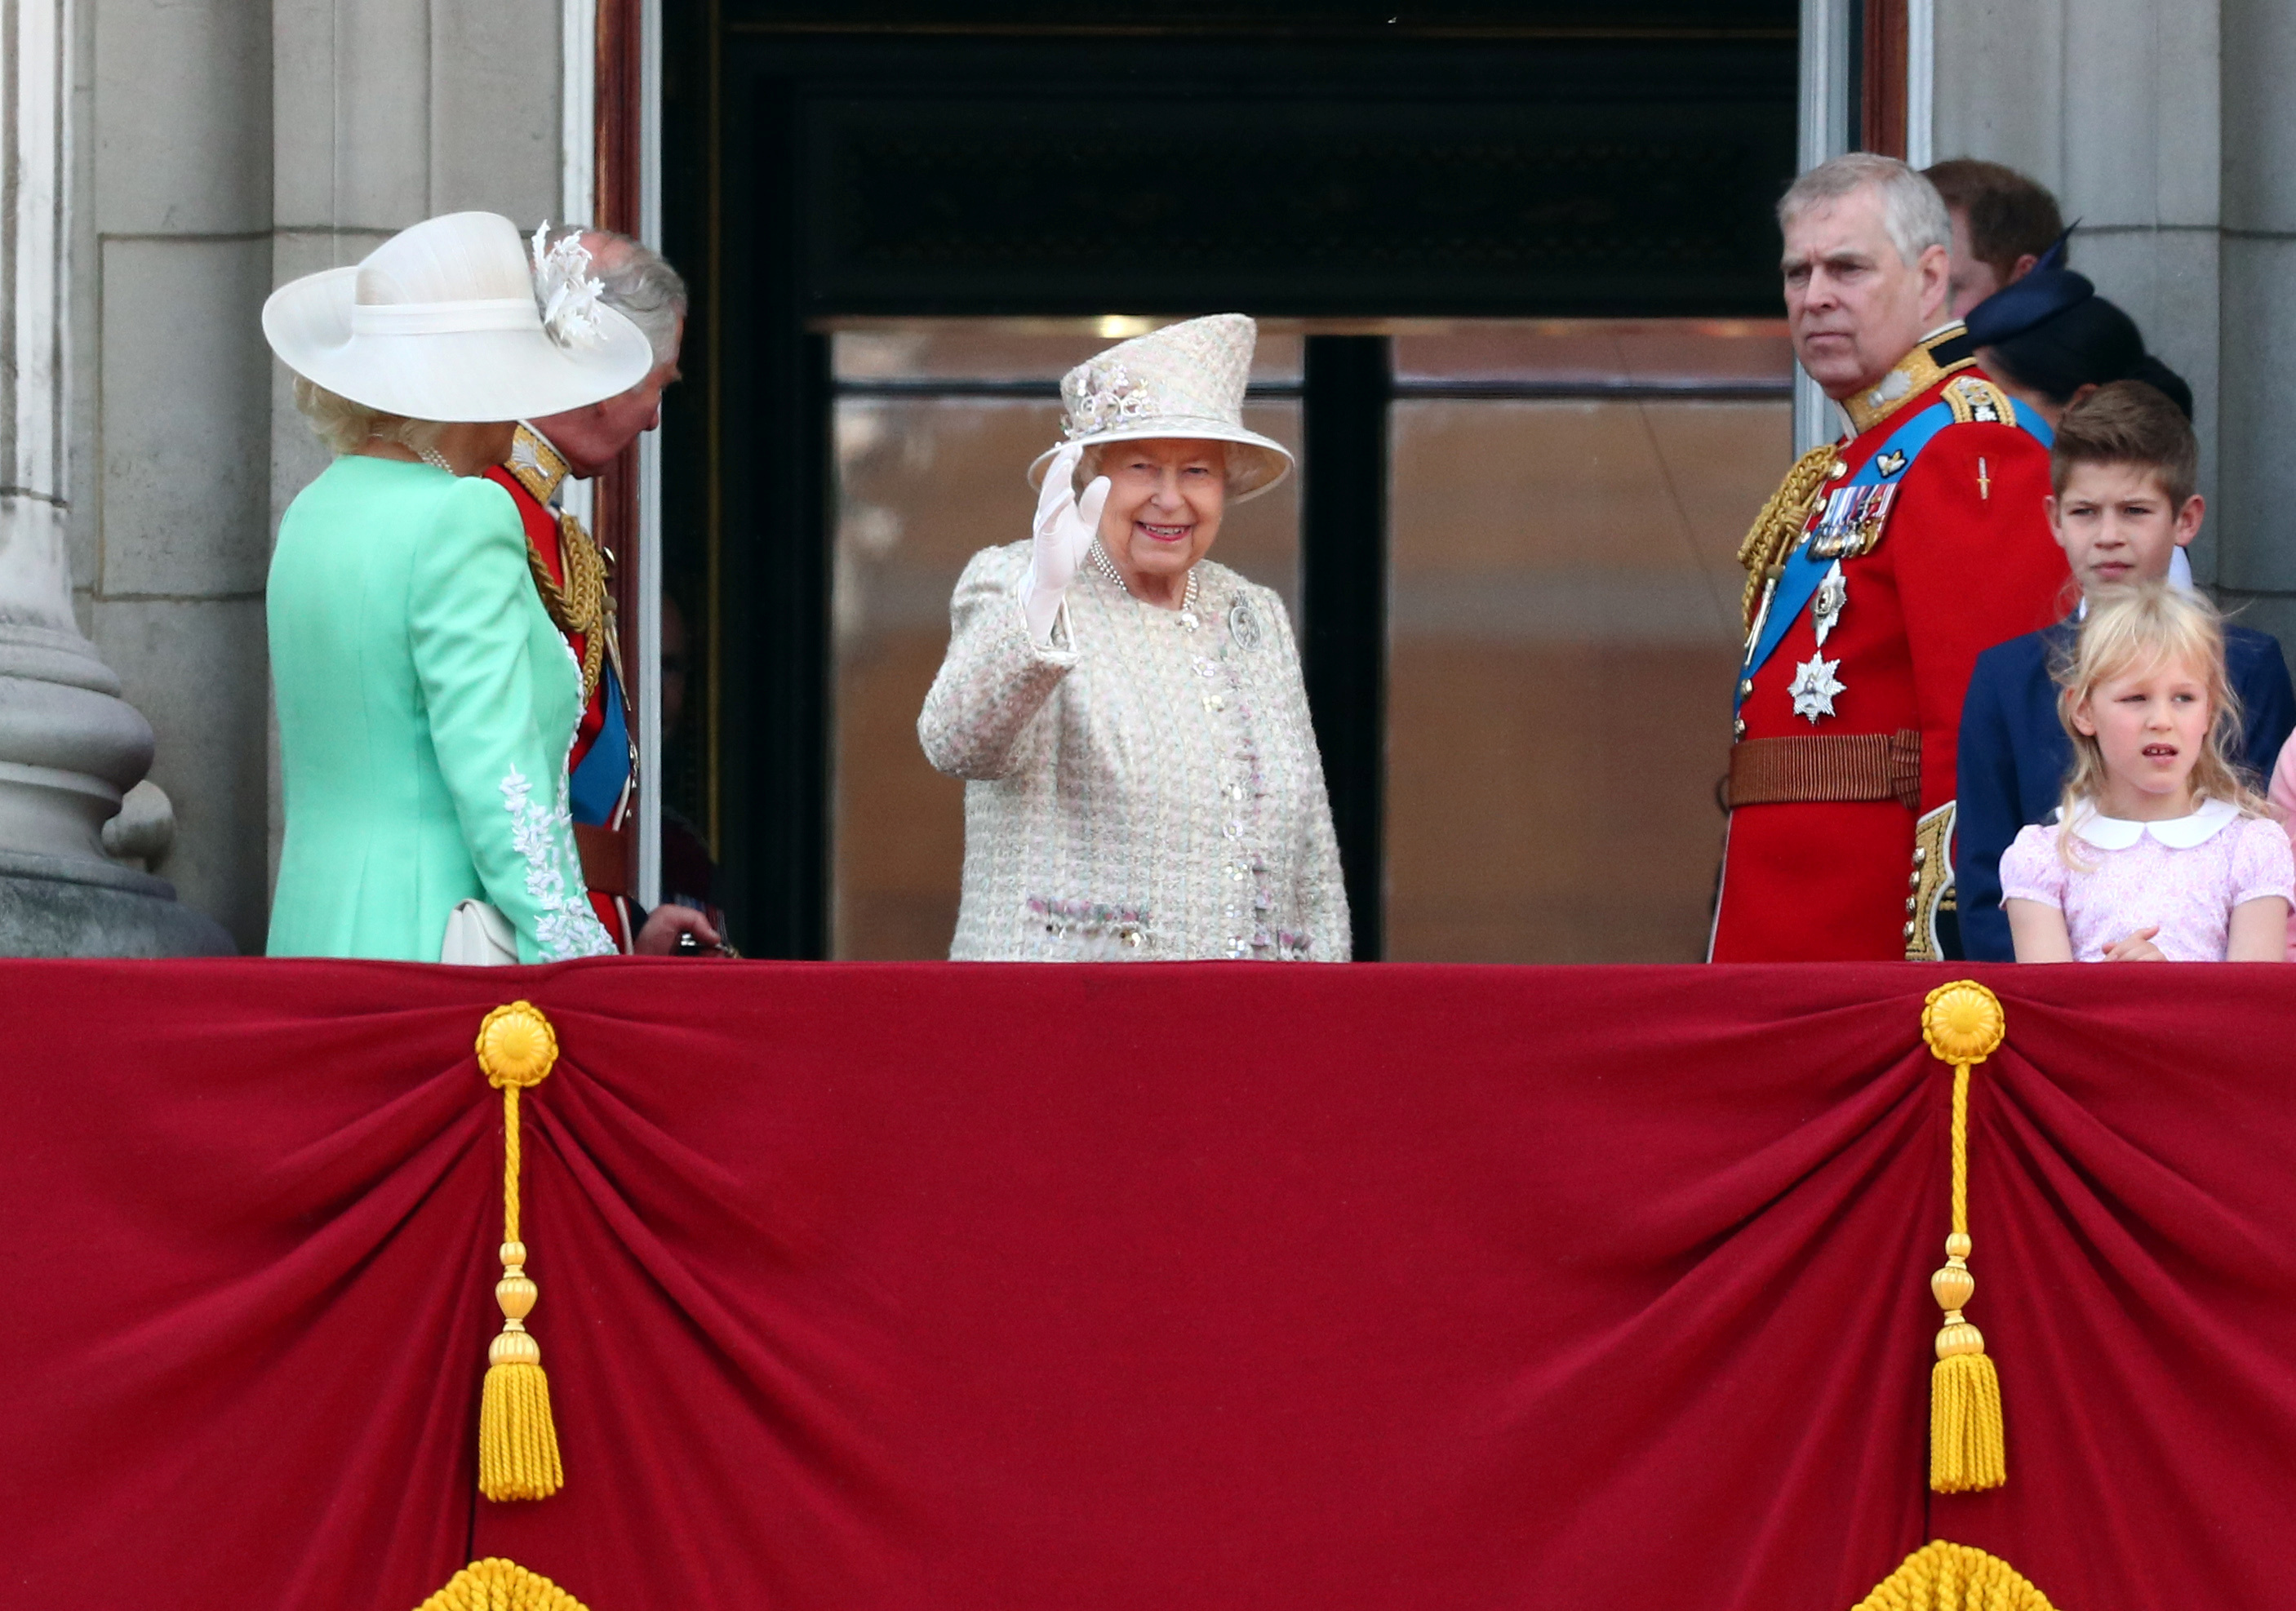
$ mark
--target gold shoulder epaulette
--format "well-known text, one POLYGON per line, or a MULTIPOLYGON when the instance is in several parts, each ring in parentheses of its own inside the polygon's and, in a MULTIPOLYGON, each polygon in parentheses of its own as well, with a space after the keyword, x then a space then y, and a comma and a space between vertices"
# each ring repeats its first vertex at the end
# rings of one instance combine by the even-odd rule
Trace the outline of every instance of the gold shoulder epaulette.
POLYGON ((1945 387, 1945 398, 1957 423, 1980 422, 2014 424, 2015 419, 2012 399, 1997 385, 1979 373, 1964 373, 1953 378, 1945 387))

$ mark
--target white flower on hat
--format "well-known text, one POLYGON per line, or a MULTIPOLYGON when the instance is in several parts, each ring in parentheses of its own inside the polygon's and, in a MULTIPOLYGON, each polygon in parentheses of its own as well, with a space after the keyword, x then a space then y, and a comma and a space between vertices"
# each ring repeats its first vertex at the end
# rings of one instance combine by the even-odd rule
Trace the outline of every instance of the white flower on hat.
POLYGON ((581 243, 579 231, 570 232, 554 245, 547 245, 549 225, 545 218, 532 238, 532 254, 537 298, 545 331, 561 348, 594 348, 603 336, 599 313, 603 283, 589 275, 592 256, 581 243))
POLYGON ((490 422, 555 414, 619 394, 640 382, 657 362, 644 331, 600 296, 577 239, 562 257, 543 249, 547 226, 531 246, 508 217, 472 210, 424 220, 390 237, 357 264, 316 271, 278 287, 264 303, 262 326, 268 345, 293 372, 355 404, 411 419, 445 422, 490 422), (545 306, 556 328, 545 327, 545 306))
POLYGON ((1070 447, 1091 449, 1113 441, 1164 438, 1217 441, 1225 444, 1229 499, 1239 502, 1278 484, 1292 469, 1291 450, 1243 425, 1242 413, 1257 336, 1257 324, 1247 315, 1226 313, 1183 321, 1117 344, 1070 370, 1062 381, 1063 443, 1038 455, 1028 472, 1030 484, 1037 487, 1057 459, 1076 468, 1076 457, 1062 458, 1070 447))
POLYGON ((1086 367, 1064 433, 1070 439, 1109 429, 1128 421, 1149 417, 1155 408, 1152 389, 1145 380, 1135 377, 1121 362, 1095 362, 1086 367))

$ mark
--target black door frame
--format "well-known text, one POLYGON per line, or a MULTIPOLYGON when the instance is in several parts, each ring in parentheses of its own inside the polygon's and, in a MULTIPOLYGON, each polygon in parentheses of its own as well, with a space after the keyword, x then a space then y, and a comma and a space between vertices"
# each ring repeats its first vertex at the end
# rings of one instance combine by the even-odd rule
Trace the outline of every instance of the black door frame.
MULTIPOLYGON (((1346 19, 1347 7, 1246 6, 1291 21, 1128 32, 996 20, 1047 7, 975 5, 973 24, 856 19, 917 8, 848 4, 835 14, 769 0, 695 0, 669 7, 665 97, 667 244, 696 290, 685 366, 693 383, 671 394, 665 439, 665 522, 673 565, 708 601, 695 704, 709 733, 701 781, 721 862, 721 896, 748 955, 821 957, 829 931, 832 463, 829 342, 819 322, 842 315, 1046 315, 1227 307, 1332 321, 1429 314, 1496 317, 1652 314, 1771 315, 1775 306, 1767 207, 1792 172, 1796 65, 1790 0, 1611 5, 1599 29, 1570 23, 1571 6, 1545 5, 1546 22, 1394 30, 1346 19), (1176 290, 1116 272, 1049 277, 1023 258, 935 274, 930 254, 980 249, 962 208, 930 224, 953 239, 892 242, 890 274, 865 250, 904 221, 823 216, 863 210, 881 174, 831 143, 912 85, 920 101, 1008 70, 1016 85, 1111 77, 1150 59, 1212 65, 1210 108, 1287 97, 1312 119, 1322 93, 1357 102, 1389 92, 1423 120, 1472 101, 1548 113, 1554 101, 1593 106, 1628 134, 1596 148, 1608 161, 1646 119, 1654 156, 1629 157, 1609 184, 1646 183, 1660 206, 1691 183, 1663 165, 1700 159, 1716 139, 1698 119, 1744 134, 1731 214, 1669 259, 1664 244, 1621 259, 1585 185, 1529 171, 1521 217, 1502 219, 1521 281, 1466 261, 1491 245, 1473 227, 1513 192, 1468 173, 1460 274, 1421 266, 1365 273, 1363 238, 1321 264, 1280 241, 1240 252, 1234 297, 1207 290, 1226 270, 1176 290), (901 249, 924 252, 904 279, 901 249), (1572 244, 1595 231, 1582 268, 1572 244), (1308 12, 1341 20, 1303 28, 1308 12)), ((1389 342, 1378 335, 1310 335, 1303 385, 1302 657, 1356 921, 1356 955, 1382 954, 1389 342)), ((871 139, 927 177, 920 192, 935 204, 978 178, 931 179, 943 156, 931 118, 871 139)), ((947 147, 1014 138, 993 94, 979 128, 961 127, 976 108, 958 102, 947 147)), ((1292 207, 1299 192, 1249 198, 1248 161, 1234 181, 1257 209, 1292 207)))

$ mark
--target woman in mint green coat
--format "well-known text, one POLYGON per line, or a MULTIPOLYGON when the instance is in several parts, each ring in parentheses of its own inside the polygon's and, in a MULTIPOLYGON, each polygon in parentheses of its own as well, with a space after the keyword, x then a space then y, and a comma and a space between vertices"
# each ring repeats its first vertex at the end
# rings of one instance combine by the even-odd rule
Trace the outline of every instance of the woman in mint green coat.
POLYGON ((430 219, 394 237, 357 266, 307 277, 278 290, 265 307, 266 337, 297 375, 296 400, 339 456, 292 503, 281 526, 266 594, 284 783, 285 836, 268 939, 269 953, 440 961, 450 922, 476 925, 523 963, 612 953, 587 901, 569 819, 566 764, 580 704, 579 671, 530 579, 523 527, 509 495, 480 473, 507 456, 516 420, 577 408, 627 390, 652 368, 650 344, 625 317, 598 304, 578 244, 532 266, 509 221, 484 213, 430 219))

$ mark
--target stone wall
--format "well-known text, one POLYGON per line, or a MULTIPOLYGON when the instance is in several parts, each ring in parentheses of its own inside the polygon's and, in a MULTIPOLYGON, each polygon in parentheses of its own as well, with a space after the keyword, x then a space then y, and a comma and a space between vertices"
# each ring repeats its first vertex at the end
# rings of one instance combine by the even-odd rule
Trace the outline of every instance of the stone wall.
MULTIPOLYGON (((249 951, 260 948, 279 823, 261 595, 272 534, 288 501, 324 463, 259 339, 258 307, 271 286, 313 269, 354 261, 386 234, 434 212, 483 207, 527 224, 555 212, 560 189, 561 0, 79 0, 76 9, 70 558, 78 620, 157 732, 153 779, 174 798, 178 833, 161 871, 249 951)), ((1936 0, 1936 153, 1988 156, 2034 174, 2084 223, 2075 260, 2142 323, 2156 351, 2194 383, 2212 511, 2195 566, 2254 621, 2296 644, 2296 393, 2279 378, 2296 371, 2296 125, 2278 93, 2296 72, 2296 12, 2275 0, 1936 0)))
POLYGON ((2193 383, 2210 515, 2194 554, 2196 574, 2256 624, 2296 646, 2296 538, 2289 512, 2296 470, 2284 446, 2296 420, 2296 394, 2286 382, 2296 341, 2296 126, 2280 88, 2296 65, 2296 15, 2276 0, 1936 0, 1935 154, 1997 159, 2030 174, 2056 192, 2067 219, 2080 219, 2072 261, 2140 323, 2154 352, 2193 383))
POLYGON ((272 536, 287 503, 325 463, 259 336, 259 307, 274 285, 315 269, 356 261, 383 237, 428 215, 463 209, 498 210, 528 225, 555 212, 560 189, 560 0, 81 0, 78 15, 76 398, 70 553, 80 622, 157 732, 152 777, 175 800, 178 835, 163 869, 187 903, 221 920, 243 950, 261 949, 278 826, 262 594, 272 536))
POLYGON ((2221 582, 2228 598, 2250 600, 2248 616, 2296 649, 2296 109, 2286 90, 2296 68, 2296 15, 2284 0, 2224 0, 2223 17, 2222 306, 2224 396, 2218 447, 2223 478, 2221 582))

